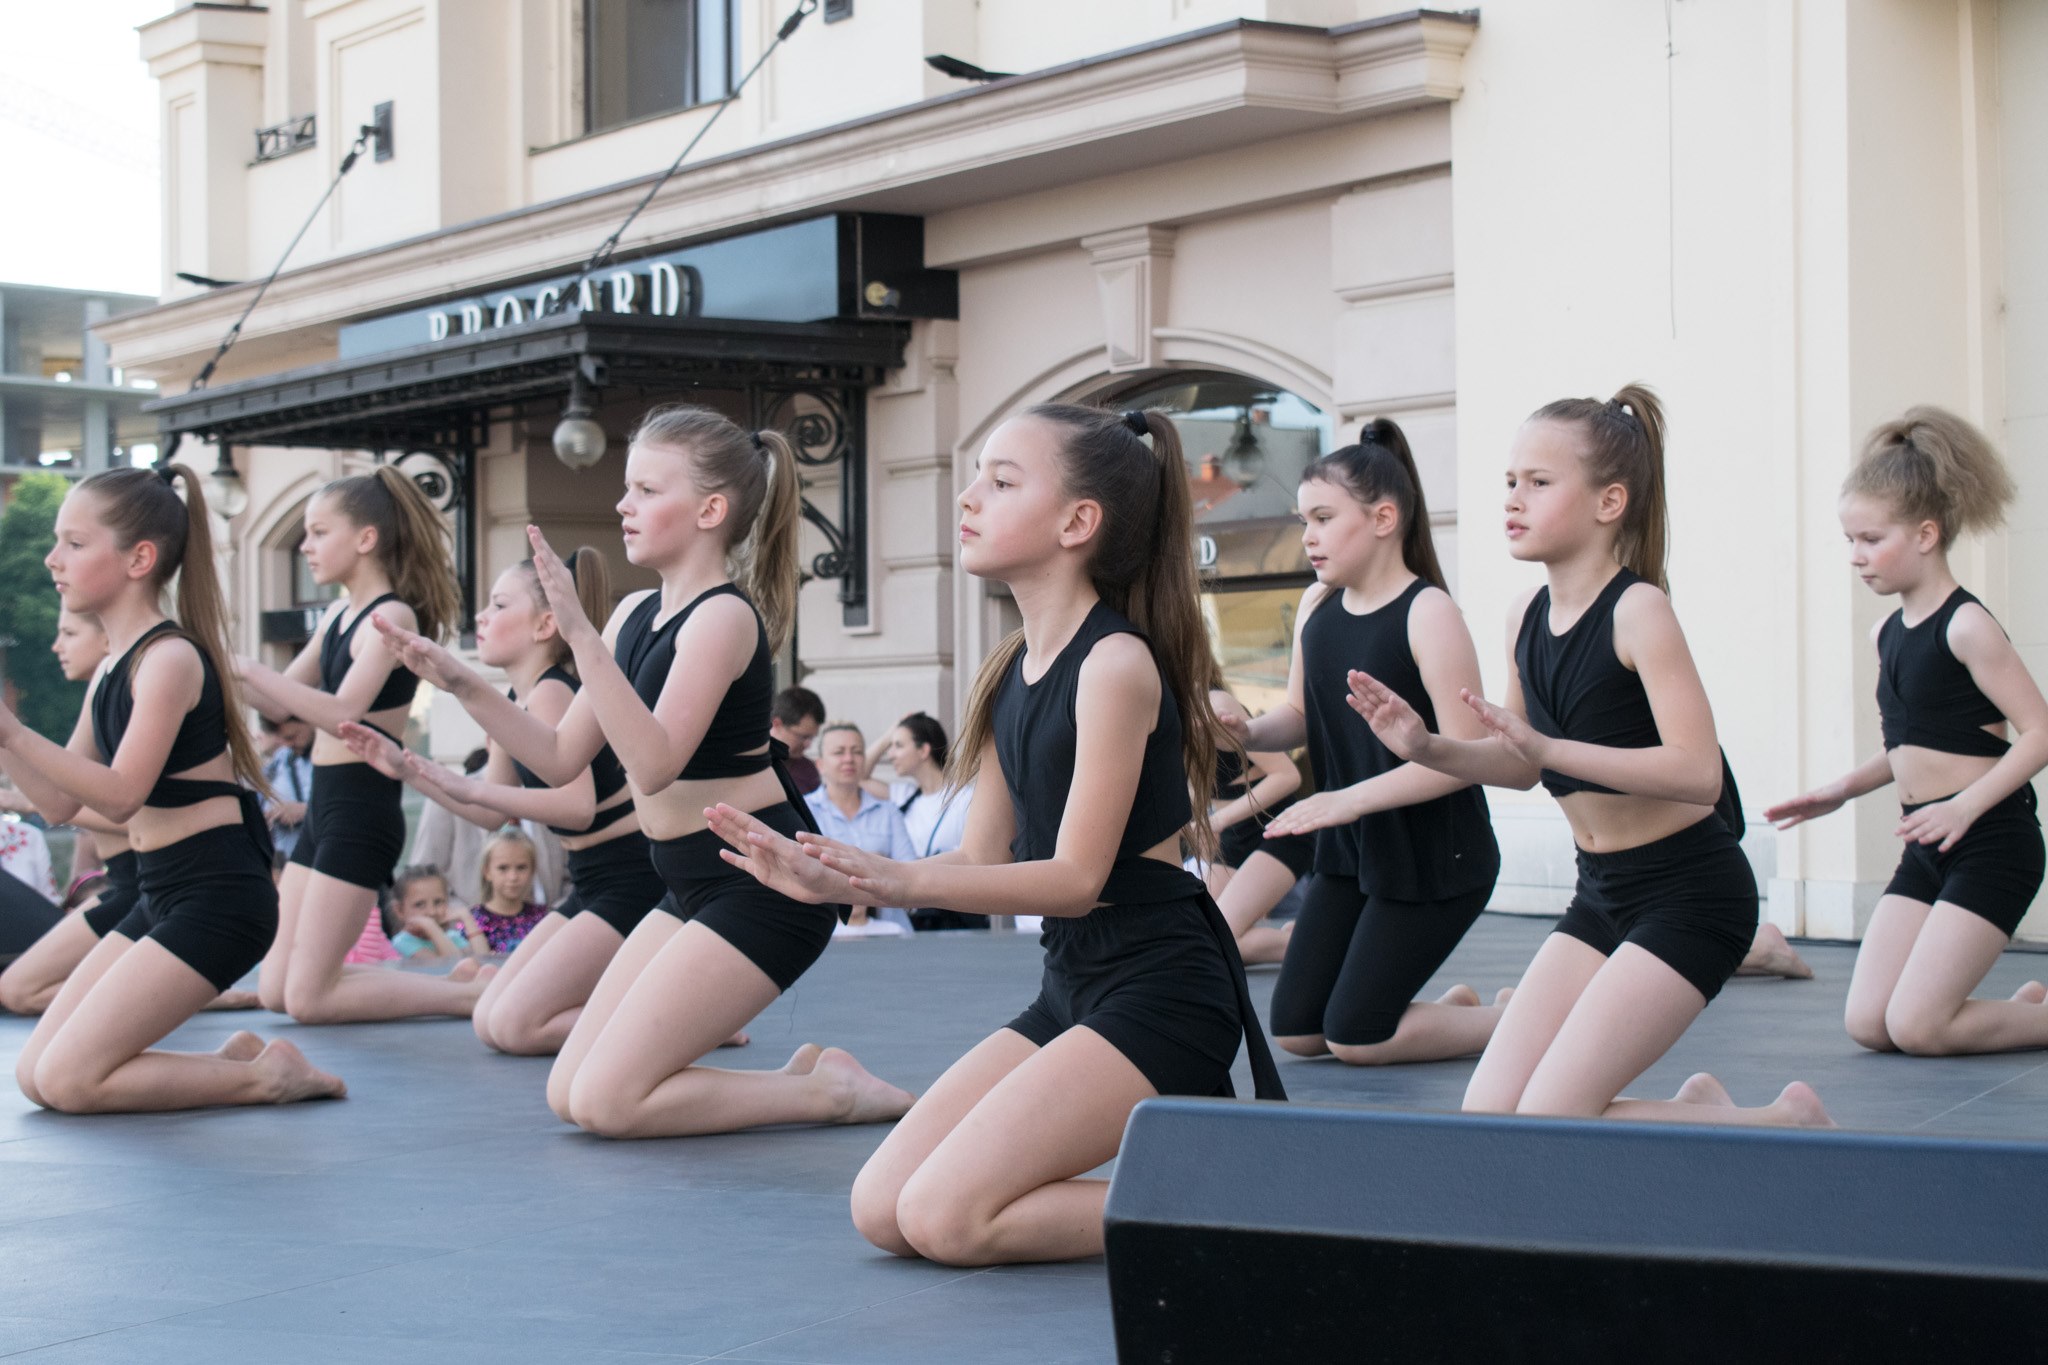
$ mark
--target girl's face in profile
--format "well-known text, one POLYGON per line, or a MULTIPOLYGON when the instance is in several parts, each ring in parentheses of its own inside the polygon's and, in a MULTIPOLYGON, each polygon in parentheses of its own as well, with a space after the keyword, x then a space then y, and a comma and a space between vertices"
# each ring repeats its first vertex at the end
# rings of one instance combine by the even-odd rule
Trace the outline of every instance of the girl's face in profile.
POLYGON ((1016 418, 1002 424, 989 436, 977 463, 975 479, 959 495, 961 563, 966 573, 1002 580, 1007 574, 1045 561, 1061 549, 1061 527, 1072 504, 1062 489, 1058 434, 1053 424, 1029 418, 1016 418))
POLYGON ((1916 587, 1922 579, 1930 552, 1939 546, 1939 530, 1933 522, 1910 524, 1900 519, 1896 510, 1881 500, 1857 493, 1843 497, 1838 510, 1848 547, 1850 563, 1868 587, 1880 595, 1893 595, 1916 587))
POLYGON ((323 586, 345 582, 359 560, 374 548, 375 534, 358 528, 339 508, 335 498, 317 494, 308 504, 304 516, 305 531, 300 551, 315 582, 323 586))
POLYGON ((500 575, 492 588, 487 606, 476 615, 476 634, 479 660, 489 666, 503 668, 520 661, 532 647, 552 634, 552 616, 534 600, 534 577, 523 569, 515 567, 500 575))
POLYGON ((88 679, 108 653, 108 641, 95 619, 64 610, 60 612, 56 637, 52 647, 67 681, 77 682, 88 679))
POLYGON ((1377 525, 1378 509, 1389 504, 1364 504, 1347 488, 1327 479, 1311 479, 1298 486, 1297 513, 1303 523, 1302 544, 1319 583, 1341 585, 1354 582, 1363 574, 1380 537, 1377 525))
POLYGON ((642 441, 630 446, 626 463, 626 489, 615 509, 621 517, 621 530, 626 559, 637 566, 656 567, 673 561, 686 549, 692 536, 700 532, 697 524, 704 502, 691 477, 689 454, 681 448, 642 441))
POLYGON ((64 608, 76 614, 95 615, 104 607, 114 602, 130 579, 128 570, 132 551, 124 554, 115 543, 115 535, 101 520, 98 494, 74 489, 61 503, 55 525, 55 543, 43 562, 50 571, 64 608))

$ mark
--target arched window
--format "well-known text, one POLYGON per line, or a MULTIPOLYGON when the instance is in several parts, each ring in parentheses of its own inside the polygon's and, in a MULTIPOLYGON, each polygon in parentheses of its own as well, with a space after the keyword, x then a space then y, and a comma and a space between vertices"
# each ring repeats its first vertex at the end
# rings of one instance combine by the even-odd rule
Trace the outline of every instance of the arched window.
POLYGON ((1181 437, 1195 512, 1198 551, 1205 580, 1204 608, 1218 658, 1231 688, 1256 714, 1284 701, 1293 629, 1301 592, 1314 580, 1302 548, 1295 510, 1299 476, 1306 465, 1335 445, 1335 419, 1296 394, 1245 376, 1215 371, 1186 371, 1100 389, 1090 401, 1117 408, 1155 408, 1169 413, 1181 437))

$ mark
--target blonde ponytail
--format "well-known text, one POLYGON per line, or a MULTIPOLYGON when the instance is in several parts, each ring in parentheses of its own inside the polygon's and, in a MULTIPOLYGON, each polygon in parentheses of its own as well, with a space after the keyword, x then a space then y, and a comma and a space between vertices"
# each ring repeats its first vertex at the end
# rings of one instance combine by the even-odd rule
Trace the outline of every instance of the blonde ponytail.
POLYGON ((1963 532, 1997 528, 2018 492, 2012 478, 1987 436, 1967 420, 1938 406, 1919 405, 1872 430, 1860 457, 1845 481, 1842 494, 1868 496, 1888 503, 1902 520, 1911 523, 1932 520, 1939 526, 1944 550, 1963 532))

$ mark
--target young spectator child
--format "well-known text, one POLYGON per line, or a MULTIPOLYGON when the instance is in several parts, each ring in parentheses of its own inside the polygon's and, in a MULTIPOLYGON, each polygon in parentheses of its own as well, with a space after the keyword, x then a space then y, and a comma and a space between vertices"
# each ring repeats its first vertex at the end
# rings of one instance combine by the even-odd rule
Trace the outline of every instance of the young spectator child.
POLYGON ((473 908, 471 922, 487 942, 486 952, 509 955, 547 913, 546 907, 532 898, 536 865, 536 849, 531 839, 521 830, 509 827, 494 834, 486 841, 479 866, 484 898, 473 908))
POLYGON ((490 948, 474 917, 451 903, 448 879, 433 866, 415 865, 400 870, 394 882, 391 900, 403 930, 390 939, 394 957, 430 959, 485 955, 490 948))

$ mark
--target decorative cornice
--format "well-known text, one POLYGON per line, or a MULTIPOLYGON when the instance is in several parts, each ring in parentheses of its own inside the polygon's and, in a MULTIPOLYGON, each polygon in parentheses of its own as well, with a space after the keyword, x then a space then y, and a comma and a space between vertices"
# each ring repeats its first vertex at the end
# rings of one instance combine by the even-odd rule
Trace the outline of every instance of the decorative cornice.
MULTIPOLYGON (((676 177, 644 212, 623 251, 705 238, 857 205, 927 212, 1091 177, 1116 167, 1149 165, 1451 99, 1458 93, 1457 62, 1474 30, 1468 18, 1420 12, 1334 30, 1242 21, 968 91, 707 160, 676 177)), ((642 192, 652 177, 643 178, 293 270, 278 279, 245 330, 245 341, 330 328, 339 321, 575 266, 642 192)), ((126 368, 170 380, 195 368, 244 305, 251 286, 218 289, 111 320, 99 328, 126 368)), ((678 130, 700 115, 678 114, 678 130)))

